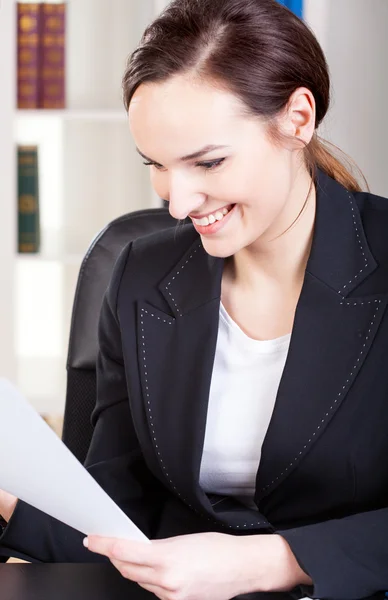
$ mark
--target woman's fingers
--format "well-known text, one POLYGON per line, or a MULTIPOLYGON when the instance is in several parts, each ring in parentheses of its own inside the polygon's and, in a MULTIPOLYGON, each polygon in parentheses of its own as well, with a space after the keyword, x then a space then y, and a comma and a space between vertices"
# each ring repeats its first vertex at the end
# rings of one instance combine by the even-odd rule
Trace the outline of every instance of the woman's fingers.
POLYGON ((110 538, 106 538, 98 536, 90 536, 87 538, 87 546, 90 551, 107 556, 108 558, 146 566, 154 566, 156 562, 154 553, 152 543, 140 542, 129 540, 125 540, 110 538))
POLYGON ((116 559, 110 559, 115 568, 119 571, 122 576, 141 585, 142 584, 153 585, 157 586, 159 582, 158 580, 158 576, 154 569, 146 566, 137 565, 132 563, 128 563, 124 561, 114 560, 116 559))

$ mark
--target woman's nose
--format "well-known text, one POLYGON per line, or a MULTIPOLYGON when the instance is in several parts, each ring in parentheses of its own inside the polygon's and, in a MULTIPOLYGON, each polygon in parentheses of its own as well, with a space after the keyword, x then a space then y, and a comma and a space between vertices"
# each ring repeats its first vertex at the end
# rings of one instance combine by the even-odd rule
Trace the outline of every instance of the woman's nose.
POLYGON ((169 203, 169 211, 172 217, 179 220, 184 220, 188 215, 197 210, 204 204, 205 199, 203 194, 195 194, 187 198, 180 197, 174 198, 170 194, 169 203))
POLYGON ((162 174, 163 176, 157 177, 155 174, 153 183, 155 190, 159 196, 164 198, 169 204, 169 211, 172 217, 179 220, 184 220, 190 213, 198 210, 204 203, 207 197, 205 193, 198 191, 198 181, 188 175, 187 172, 180 170, 171 170, 162 174))

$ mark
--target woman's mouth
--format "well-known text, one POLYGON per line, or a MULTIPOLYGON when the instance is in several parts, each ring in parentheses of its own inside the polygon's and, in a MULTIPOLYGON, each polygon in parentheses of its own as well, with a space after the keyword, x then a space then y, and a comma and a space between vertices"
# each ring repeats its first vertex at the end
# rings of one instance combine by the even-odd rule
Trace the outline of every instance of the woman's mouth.
POLYGON ((219 231, 227 222, 234 211, 236 204, 232 204, 209 215, 200 219, 192 217, 191 218, 195 228, 201 235, 208 235, 213 234, 219 231))

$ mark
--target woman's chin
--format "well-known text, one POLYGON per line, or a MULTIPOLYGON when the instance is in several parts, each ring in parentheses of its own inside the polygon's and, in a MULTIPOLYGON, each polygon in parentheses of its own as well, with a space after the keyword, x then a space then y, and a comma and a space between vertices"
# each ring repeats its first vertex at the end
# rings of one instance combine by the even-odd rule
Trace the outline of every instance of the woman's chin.
POLYGON ((207 254, 216 258, 222 258, 224 259, 232 256, 236 254, 241 248, 236 244, 235 240, 210 240, 207 238, 201 237, 203 246, 207 254))

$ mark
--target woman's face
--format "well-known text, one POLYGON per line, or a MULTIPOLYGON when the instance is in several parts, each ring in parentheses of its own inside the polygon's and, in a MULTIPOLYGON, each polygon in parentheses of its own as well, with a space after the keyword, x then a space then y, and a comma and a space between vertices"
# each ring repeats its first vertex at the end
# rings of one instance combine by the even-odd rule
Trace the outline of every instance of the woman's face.
POLYGON ((151 181, 156 194, 169 202, 169 211, 174 218, 181 219, 189 216, 201 237, 204 248, 211 256, 224 257, 233 255, 242 249, 273 238, 282 233, 295 219, 305 198, 295 199, 298 167, 295 158, 295 153, 270 141, 263 122, 242 116, 239 100, 232 94, 180 76, 163 83, 141 85, 134 95, 129 108, 130 129, 139 152, 152 162, 151 181), (182 159, 200 150, 201 154, 193 158, 182 159), (211 145, 219 148, 202 150, 211 145))

